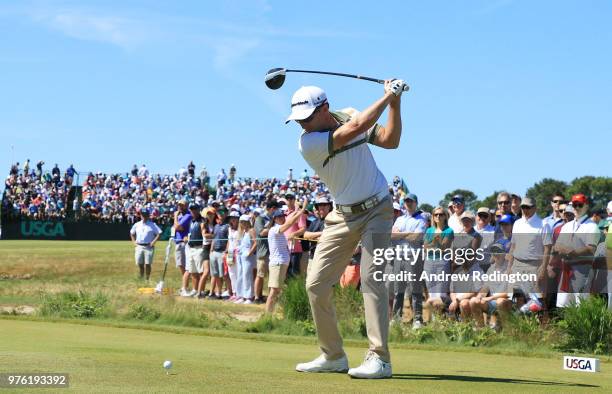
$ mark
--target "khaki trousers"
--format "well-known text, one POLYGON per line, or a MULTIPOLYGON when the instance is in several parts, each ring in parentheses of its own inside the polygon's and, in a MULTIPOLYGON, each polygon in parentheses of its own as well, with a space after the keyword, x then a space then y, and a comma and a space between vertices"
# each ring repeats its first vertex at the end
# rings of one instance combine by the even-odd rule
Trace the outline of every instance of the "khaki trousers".
POLYGON ((384 361, 389 362, 390 358, 388 347, 388 295, 384 281, 374 281, 374 272, 384 272, 384 265, 373 265, 374 249, 389 247, 393 216, 391 197, 387 197, 376 206, 360 214, 345 214, 333 209, 325 218, 325 227, 317 245, 313 261, 309 264, 306 285, 321 350, 327 359, 334 360, 344 356, 342 339, 339 332, 333 299, 333 286, 337 283, 349 262, 360 239, 362 244, 362 253, 360 270, 362 291, 364 299, 366 326, 369 343, 369 350, 375 353, 384 361))

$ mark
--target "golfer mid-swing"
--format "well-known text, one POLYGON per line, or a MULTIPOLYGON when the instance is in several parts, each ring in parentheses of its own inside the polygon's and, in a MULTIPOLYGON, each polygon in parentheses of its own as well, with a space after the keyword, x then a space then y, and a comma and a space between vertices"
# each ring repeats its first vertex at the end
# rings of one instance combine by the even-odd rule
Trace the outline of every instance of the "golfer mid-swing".
POLYGON ((334 112, 330 111, 325 92, 318 87, 308 86, 300 88, 292 97, 292 111, 287 121, 295 120, 303 129, 299 142, 299 148, 304 158, 326 184, 335 200, 335 209, 325 218, 325 227, 317 245, 313 261, 308 271, 306 285, 322 355, 310 362, 296 365, 296 370, 303 372, 348 372, 352 378, 386 378, 392 375, 388 345, 388 292, 383 282, 374 280, 375 271, 382 271, 384 267, 373 263, 374 249, 388 247, 392 228, 393 209, 386 179, 376 165, 367 143, 390 149, 398 148, 401 133, 400 98, 404 85, 400 79, 385 82, 385 94, 360 114, 351 109, 334 112), (362 244, 361 275, 369 350, 362 365, 348 370, 348 361, 343 349, 342 339, 339 332, 332 298, 334 285, 338 282, 360 240, 362 244), (389 105, 388 123, 384 127, 375 123, 389 105))

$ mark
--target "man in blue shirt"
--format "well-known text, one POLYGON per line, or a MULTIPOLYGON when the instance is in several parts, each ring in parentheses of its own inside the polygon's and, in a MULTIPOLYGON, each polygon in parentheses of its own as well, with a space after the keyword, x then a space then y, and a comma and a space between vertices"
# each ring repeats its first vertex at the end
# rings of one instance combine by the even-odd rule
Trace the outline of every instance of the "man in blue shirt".
MULTIPOLYGON (((187 202, 184 200, 180 200, 177 205, 177 209, 174 214, 173 228, 174 232, 175 252, 175 257, 176 267, 181 271, 182 282, 187 283, 189 275, 185 268, 186 264, 186 255, 185 244, 191 222, 191 215, 187 210, 187 202)), ((186 288, 182 288, 180 293, 185 293, 187 292, 186 288)))

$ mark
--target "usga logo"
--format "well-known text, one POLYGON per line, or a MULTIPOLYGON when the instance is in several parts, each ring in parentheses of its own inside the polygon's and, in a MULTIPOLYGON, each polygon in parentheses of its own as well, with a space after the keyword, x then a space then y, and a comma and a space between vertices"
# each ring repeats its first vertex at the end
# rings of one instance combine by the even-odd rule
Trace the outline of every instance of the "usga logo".
POLYGON ((65 234, 63 224, 60 222, 53 222, 45 221, 47 222, 35 221, 21 221, 21 233, 24 237, 33 236, 56 237, 65 237, 65 234))
POLYGON ((595 372, 599 371, 599 359, 593 358, 589 358, 568 356, 564 356, 564 370, 570 370, 584 372, 595 372))

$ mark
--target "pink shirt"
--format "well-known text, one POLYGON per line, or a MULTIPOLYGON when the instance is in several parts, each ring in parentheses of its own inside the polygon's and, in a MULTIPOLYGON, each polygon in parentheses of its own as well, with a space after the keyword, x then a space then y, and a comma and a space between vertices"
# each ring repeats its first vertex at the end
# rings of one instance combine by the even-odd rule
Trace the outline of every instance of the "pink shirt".
MULTIPOLYGON (((284 232, 284 235, 289 239, 289 235, 302 229, 306 228, 306 217, 303 213, 295 224, 293 224, 289 229, 284 232)), ((293 253, 303 253, 302 245, 300 240, 288 240, 288 246, 292 254, 293 253), (293 243, 293 248, 291 247, 293 243)), ((289 209, 286 213, 287 217, 296 210, 289 209)))

